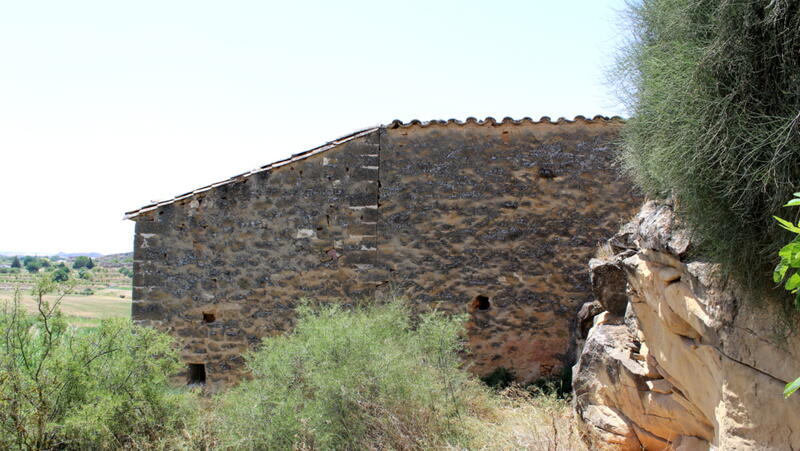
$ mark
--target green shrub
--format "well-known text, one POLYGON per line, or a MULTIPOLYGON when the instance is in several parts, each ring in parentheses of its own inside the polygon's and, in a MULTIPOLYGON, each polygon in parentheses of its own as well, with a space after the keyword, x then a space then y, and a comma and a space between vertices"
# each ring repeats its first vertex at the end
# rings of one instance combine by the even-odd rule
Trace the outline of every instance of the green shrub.
POLYGON ((771 219, 800 182, 800 3, 790 0, 727 1, 723 0, 645 0, 630 4, 628 20, 635 34, 618 61, 617 84, 628 102, 632 116, 624 130, 624 164, 641 189, 655 197, 675 196, 678 212, 691 225, 699 240, 702 252, 719 261, 751 288, 767 279, 774 254, 789 237, 771 219))
POLYGON ((34 290, 39 313, 28 315, 21 306, 19 290, 10 306, 6 305, 0 314, 0 443, 9 449, 118 449, 122 447, 142 447, 158 443, 181 428, 185 418, 192 418, 188 409, 189 395, 170 389, 167 377, 178 370, 179 362, 170 337, 154 330, 135 326, 123 319, 103 320, 98 327, 82 329, 70 328, 57 307, 65 292, 51 306, 43 297, 60 287, 48 277, 40 277, 34 290))
POLYGON ((468 399, 485 399, 488 393, 461 369, 459 354, 463 347, 459 337, 465 318, 434 313, 422 316, 413 327, 406 304, 396 301, 384 305, 359 307, 349 311, 333 305, 315 312, 307 306, 300 309, 296 329, 292 334, 266 339, 260 350, 246 357, 253 378, 222 396, 218 413, 221 418, 219 436, 225 445, 237 449, 285 450, 290 449, 435 449, 467 439, 463 421, 471 415, 468 399))
POLYGON ((51 277, 54 282, 65 282, 69 280, 70 276, 70 272, 68 268, 64 267, 62 268, 58 268, 52 272, 51 277))

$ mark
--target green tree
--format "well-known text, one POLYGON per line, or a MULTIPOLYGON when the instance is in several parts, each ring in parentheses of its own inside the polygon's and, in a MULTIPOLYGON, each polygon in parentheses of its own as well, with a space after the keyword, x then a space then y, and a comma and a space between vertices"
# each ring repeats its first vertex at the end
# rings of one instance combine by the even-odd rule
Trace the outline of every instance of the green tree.
POLYGON ((88 265, 91 260, 89 257, 83 256, 80 256, 76 257, 73 263, 73 269, 78 269, 88 267, 88 265))
POLYGON ((95 263, 91 257, 89 257, 85 267, 90 270, 94 268, 95 267, 95 263))
POLYGON ((634 36, 619 57, 615 82, 632 115, 623 130, 623 163, 644 193, 656 197, 674 196, 679 216, 691 226, 703 253, 717 261, 751 289, 768 290, 768 278, 773 256, 788 238, 771 217, 791 195, 800 180, 800 56, 800 10, 796 1, 662 0, 632 1, 628 17, 634 36))
POLYGON ((103 320, 97 328, 81 329, 69 327, 59 310, 60 303, 72 285, 57 284, 48 277, 39 277, 33 290, 37 311, 30 316, 21 305, 21 293, 16 290, 13 302, 0 310, 0 449, 163 449, 165 446, 148 446, 166 435, 176 434, 192 416, 188 394, 173 389, 167 379, 181 367, 170 337, 153 329, 138 327, 123 319, 103 320), (44 297, 54 293, 57 299, 50 304, 44 297))
POLYGON ((69 280, 70 270, 65 267, 58 267, 52 274, 52 278, 54 282, 65 282, 69 280))
POLYGON ((14 258, 11 264, 11 268, 21 268, 21 263, 18 257, 19 256, 14 256, 14 258))
POLYGON ((30 259, 25 262, 25 267, 28 272, 32 273, 36 273, 40 270, 42 266, 40 261, 38 259, 34 258, 35 259, 30 259))

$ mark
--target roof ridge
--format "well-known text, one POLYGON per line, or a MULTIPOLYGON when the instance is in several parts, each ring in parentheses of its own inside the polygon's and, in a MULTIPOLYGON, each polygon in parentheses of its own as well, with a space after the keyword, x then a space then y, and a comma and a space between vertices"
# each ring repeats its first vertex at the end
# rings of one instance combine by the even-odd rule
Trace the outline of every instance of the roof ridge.
POLYGON ((517 120, 510 117, 505 117, 500 121, 490 116, 482 120, 473 117, 469 117, 463 121, 456 119, 423 121, 416 119, 406 122, 396 119, 384 127, 391 129, 406 128, 417 126, 423 128, 435 125, 444 126, 452 125, 463 126, 470 124, 482 126, 487 125, 495 126, 504 125, 516 125, 529 124, 534 125, 547 124, 552 125, 578 123, 613 122, 624 123, 625 119, 617 115, 609 117, 601 115, 596 115, 592 118, 588 118, 582 115, 577 115, 572 120, 561 117, 554 121, 548 116, 543 116, 537 121, 527 117, 517 120))

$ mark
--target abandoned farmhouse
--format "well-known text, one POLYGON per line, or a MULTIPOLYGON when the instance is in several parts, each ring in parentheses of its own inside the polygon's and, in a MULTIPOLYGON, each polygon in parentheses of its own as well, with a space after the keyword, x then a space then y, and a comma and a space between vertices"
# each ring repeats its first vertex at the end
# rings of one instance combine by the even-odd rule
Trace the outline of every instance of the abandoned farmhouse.
POLYGON ((591 296, 587 262, 600 242, 612 236, 642 200, 616 168, 613 149, 622 121, 618 118, 577 118, 573 120, 479 120, 394 123, 357 132, 290 158, 128 213, 126 217, 135 221, 133 320, 169 332, 181 343, 188 381, 223 385, 240 377, 243 366, 242 353, 266 337, 292 329, 294 309, 303 297, 322 302, 350 302, 395 293, 407 297, 415 309, 468 313, 469 358, 473 372, 485 376, 501 366, 514 372, 520 381, 560 373, 570 362, 575 313, 591 296))

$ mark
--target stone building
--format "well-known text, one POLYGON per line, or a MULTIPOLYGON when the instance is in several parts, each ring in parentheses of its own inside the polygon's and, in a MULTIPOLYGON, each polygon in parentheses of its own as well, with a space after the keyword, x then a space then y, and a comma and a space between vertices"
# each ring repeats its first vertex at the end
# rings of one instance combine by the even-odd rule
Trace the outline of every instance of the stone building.
POLYGON ((587 264, 598 243, 611 236, 641 202, 631 185, 619 176, 614 161, 614 143, 622 122, 619 118, 577 117, 573 120, 479 120, 394 123, 358 132, 289 158, 126 214, 135 221, 133 320, 167 331, 180 340, 190 382, 222 383, 238 379, 243 362, 242 352, 259 343, 262 338, 291 329, 298 300, 346 301, 393 291, 406 295, 416 308, 470 313, 467 327, 473 372, 485 376, 501 366, 514 372, 521 381, 557 374, 570 365, 573 323, 576 311, 591 295, 587 264))

